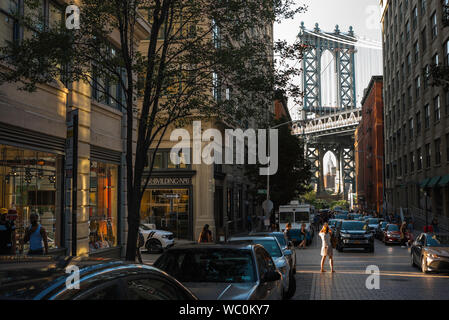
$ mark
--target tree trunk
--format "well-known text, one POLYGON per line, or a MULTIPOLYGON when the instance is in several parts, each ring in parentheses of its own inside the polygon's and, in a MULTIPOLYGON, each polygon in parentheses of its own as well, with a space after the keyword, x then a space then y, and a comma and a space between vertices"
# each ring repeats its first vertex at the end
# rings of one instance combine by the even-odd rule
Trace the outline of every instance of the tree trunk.
POLYGON ((127 217, 128 225, 128 233, 126 249, 126 260, 134 262, 136 257, 137 244, 139 224, 140 224, 140 200, 138 196, 133 192, 129 192, 128 197, 128 219, 127 217))

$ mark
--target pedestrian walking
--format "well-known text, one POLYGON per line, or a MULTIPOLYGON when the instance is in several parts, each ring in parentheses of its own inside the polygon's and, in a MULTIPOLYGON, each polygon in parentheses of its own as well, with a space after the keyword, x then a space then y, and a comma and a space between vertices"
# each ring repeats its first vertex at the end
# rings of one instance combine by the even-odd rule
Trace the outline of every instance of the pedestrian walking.
POLYGON ((209 229, 209 225, 207 224, 205 224, 201 233, 200 234, 198 241, 198 243, 209 243, 213 241, 212 238, 212 233, 209 229))
POLYGON ((434 233, 439 233, 439 223, 437 217, 434 217, 431 223, 433 230, 434 233))
POLYGON ((31 225, 26 229, 25 235, 23 241, 23 245, 29 241, 30 245, 28 255, 39 255, 48 254, 48 243, 47 234, 45 228, 41 226, 38 221, 38 216, 35 212, 30 215, 30 221, 31 225))
POLYGON ((404 248, 407 242, 407 225, 405 221, 403 221, 400 228, 400 236, 401 246, 404 248))
POLYGON ((7 221, 7 215, 8 211, 5 207, 0 210, 0 255, 8 255, 15 254, 16 250, 16 239, 15 226, 13 221, 7 221))
POLYGON ((333 249, 331 241, 331 231, 329 227, 328 223, 325 223, 319 234, 322 240, 321 257, 322 255, 321 264, 321 272, 325 272, 324 268, 324 264, 327 256, 329 259, 331 270, 331 272, 335 272, 333 265, 333 249))

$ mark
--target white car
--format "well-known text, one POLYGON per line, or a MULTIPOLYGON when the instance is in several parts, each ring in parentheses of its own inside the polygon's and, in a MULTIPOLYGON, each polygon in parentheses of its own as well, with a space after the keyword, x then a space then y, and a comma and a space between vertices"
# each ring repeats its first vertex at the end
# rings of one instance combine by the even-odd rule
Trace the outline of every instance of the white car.
POLYGON ((174 236, 172 232, 163 230, 157 230, 155 224, 141 224, 139 228, 140 232, 143 234, 145 241, 145 247, 149 253, 159 253, 163 252, 163 250, 168 248, 174 245, 175 241, 174 240, 174 236))

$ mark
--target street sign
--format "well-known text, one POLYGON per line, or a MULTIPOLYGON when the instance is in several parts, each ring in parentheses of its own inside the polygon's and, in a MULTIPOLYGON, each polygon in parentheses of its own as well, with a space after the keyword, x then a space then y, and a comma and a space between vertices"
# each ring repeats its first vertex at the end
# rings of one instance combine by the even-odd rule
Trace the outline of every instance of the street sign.
POLYGON ((266 195, 267 194, 267 190, 265 189, 258 189, 257 194, 262 194, 266 195))
POLYGON ((273 207, 274 206, 272 201, 270 200, 266 200, 262 203, 262 207, 265 213, 265 214, 269 214, 272 211, 273 207))

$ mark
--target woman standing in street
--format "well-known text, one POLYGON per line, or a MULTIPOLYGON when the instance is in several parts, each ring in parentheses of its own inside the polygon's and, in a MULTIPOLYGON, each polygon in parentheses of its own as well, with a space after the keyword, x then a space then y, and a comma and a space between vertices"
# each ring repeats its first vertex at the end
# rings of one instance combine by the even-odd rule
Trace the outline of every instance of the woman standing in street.
POLYGON ((333 262, 333 249, 331 241, 331 231, 327 222, 326 222, 321 230, 319 234, 322 240, 322 244, 321 255, 322 256, 321 263, 321 272, 325 272, 324 268, 324 264, 327 256, 329 260, 331 268, 331 272, 336 272, 334 271, 333 262))
POLYGON ((200 234, 198 241, 198 243, 209 243, 213 241, 212 237, 212 233, 209 229, 209 225, 207 224, 205 224, 201 233, 200 234))

